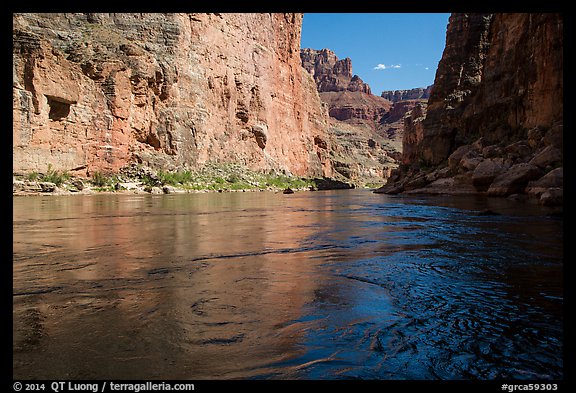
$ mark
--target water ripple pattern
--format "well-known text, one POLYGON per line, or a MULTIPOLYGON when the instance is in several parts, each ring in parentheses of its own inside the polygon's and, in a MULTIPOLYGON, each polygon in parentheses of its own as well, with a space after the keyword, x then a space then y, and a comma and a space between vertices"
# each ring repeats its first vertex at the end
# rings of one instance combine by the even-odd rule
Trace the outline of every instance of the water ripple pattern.
POLYGON ((14 198, 13 277, 13 366, 15 379, 163 378, 168 379, 509 379, 546 380, 563 379, 563 280, 563 220, 542 207, 499 199, 377 195, 360 189, 291 194, 245 193, 150 196, 115 195, 14 198), (498 215, 479 215, 484 208, 496 211, 498 215))

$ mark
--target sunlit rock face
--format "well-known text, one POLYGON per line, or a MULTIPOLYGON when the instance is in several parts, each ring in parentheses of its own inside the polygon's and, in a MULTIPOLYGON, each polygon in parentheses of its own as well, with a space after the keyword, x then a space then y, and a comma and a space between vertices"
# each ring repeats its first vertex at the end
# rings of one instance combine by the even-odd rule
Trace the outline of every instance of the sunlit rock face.
POLYGON ((427 189, 449 193, 468 192, 486 192, 490 195, 503 196, 525 193, 529 182, 536 181, 554 169, 562 167, 563 125, 563 17, 559 14, 453 14, 450 18, 446 36, 446 45, 429 98, 425 117, 421 121, 419 137, 408 134, 409 139, 405 141, 406 156, 396 182, 379 191, 383 192, 423 192, 427 189), (435 182, 446 183, 441 179, 458 177, 461 186, 434 188, 435 182), (463 154, 462 146, 468 146, 463 154))
POLYGON ((79 14, 13 14, 13 171, 45 170, 49 162, 55 169, 83 173, 98 171, 115 171, 132 161, 166 169, 198 166, 209 161, 240 163, 254 170, 269 170, 297 175, 331 175, 332 169, 328 154, 328 115, 319 98, 314 81, 301 67, 300 52, 301 14, 79 14))
POLYGON ((317 50, 308 48, 302 48, 300 54, 303 68, 314 78, 322 101, 328 105, 330 117, 340 121, 345 121, 351 124, 362 124, 370 126, 375 129, 391 108, 391 102, 378 96, 373 95, 369 85, 363 82, 359 76, 352 73, 352 62, 350 58, 338 59, 334 52, 328 49, 317 50))
POLYGON ((383 91, 380 96, 386 99, 395 103, 400 101, 413 100, 428 99, 433 85, 431 85, 424 88, 414 88, 412 89, 383 91))
POLYGON ((341 91, 345 91, 360 92, 368 94, 372 94, 369 85, 363 82, 359 76, 352 73, 352 60, 349 58, 339 59, 334 52, 328 49, 317 50, 309 48, 302 48, 300 52, 303 67, 311 74, 315 81, 320 92, 341 91))

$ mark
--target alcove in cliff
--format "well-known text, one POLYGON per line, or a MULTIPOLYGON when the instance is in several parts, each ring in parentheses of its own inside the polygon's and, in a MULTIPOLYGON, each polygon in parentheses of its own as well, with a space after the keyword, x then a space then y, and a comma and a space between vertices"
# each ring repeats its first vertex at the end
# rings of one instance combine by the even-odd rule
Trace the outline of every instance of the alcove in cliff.
POLYGON ((68 116, 70 112, 70 107, 71 103, 65 102, 55 97, 51 96, 46 96, 48 105, 50 109, 49 112, 49 119, 56 121, 62 120, 68 116))

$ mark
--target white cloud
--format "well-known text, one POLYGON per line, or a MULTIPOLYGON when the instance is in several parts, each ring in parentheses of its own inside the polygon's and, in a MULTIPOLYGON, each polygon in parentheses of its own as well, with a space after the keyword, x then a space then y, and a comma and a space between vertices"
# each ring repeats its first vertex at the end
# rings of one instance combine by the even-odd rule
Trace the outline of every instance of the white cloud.
POLYGON ((425 70, 429 70, 429 67, 425 67, 425 70))
POLYGON ((401 65, 399 64, 394 65, 394 64, 391 65, 379 64, 377 66, 373 67, 374 70, 378 70, 393 69, 397 69, 401 68, 401 65))

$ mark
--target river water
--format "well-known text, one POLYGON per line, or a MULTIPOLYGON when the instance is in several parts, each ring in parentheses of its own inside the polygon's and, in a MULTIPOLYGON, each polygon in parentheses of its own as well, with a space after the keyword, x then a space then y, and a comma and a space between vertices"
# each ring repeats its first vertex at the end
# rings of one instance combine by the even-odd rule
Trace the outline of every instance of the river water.
POLYGON ((340 190, 285 194, 266 192, 154 195, 94 195, 14 197, 13 202, 13 369, 14 379, 502 379, 563 379, 563 219, 537 206, 500 199, 469 197, 392 196, 372 193, 368 190, 340 190), (500 215, 478 215, 478 211, 488 208, 500 215))

